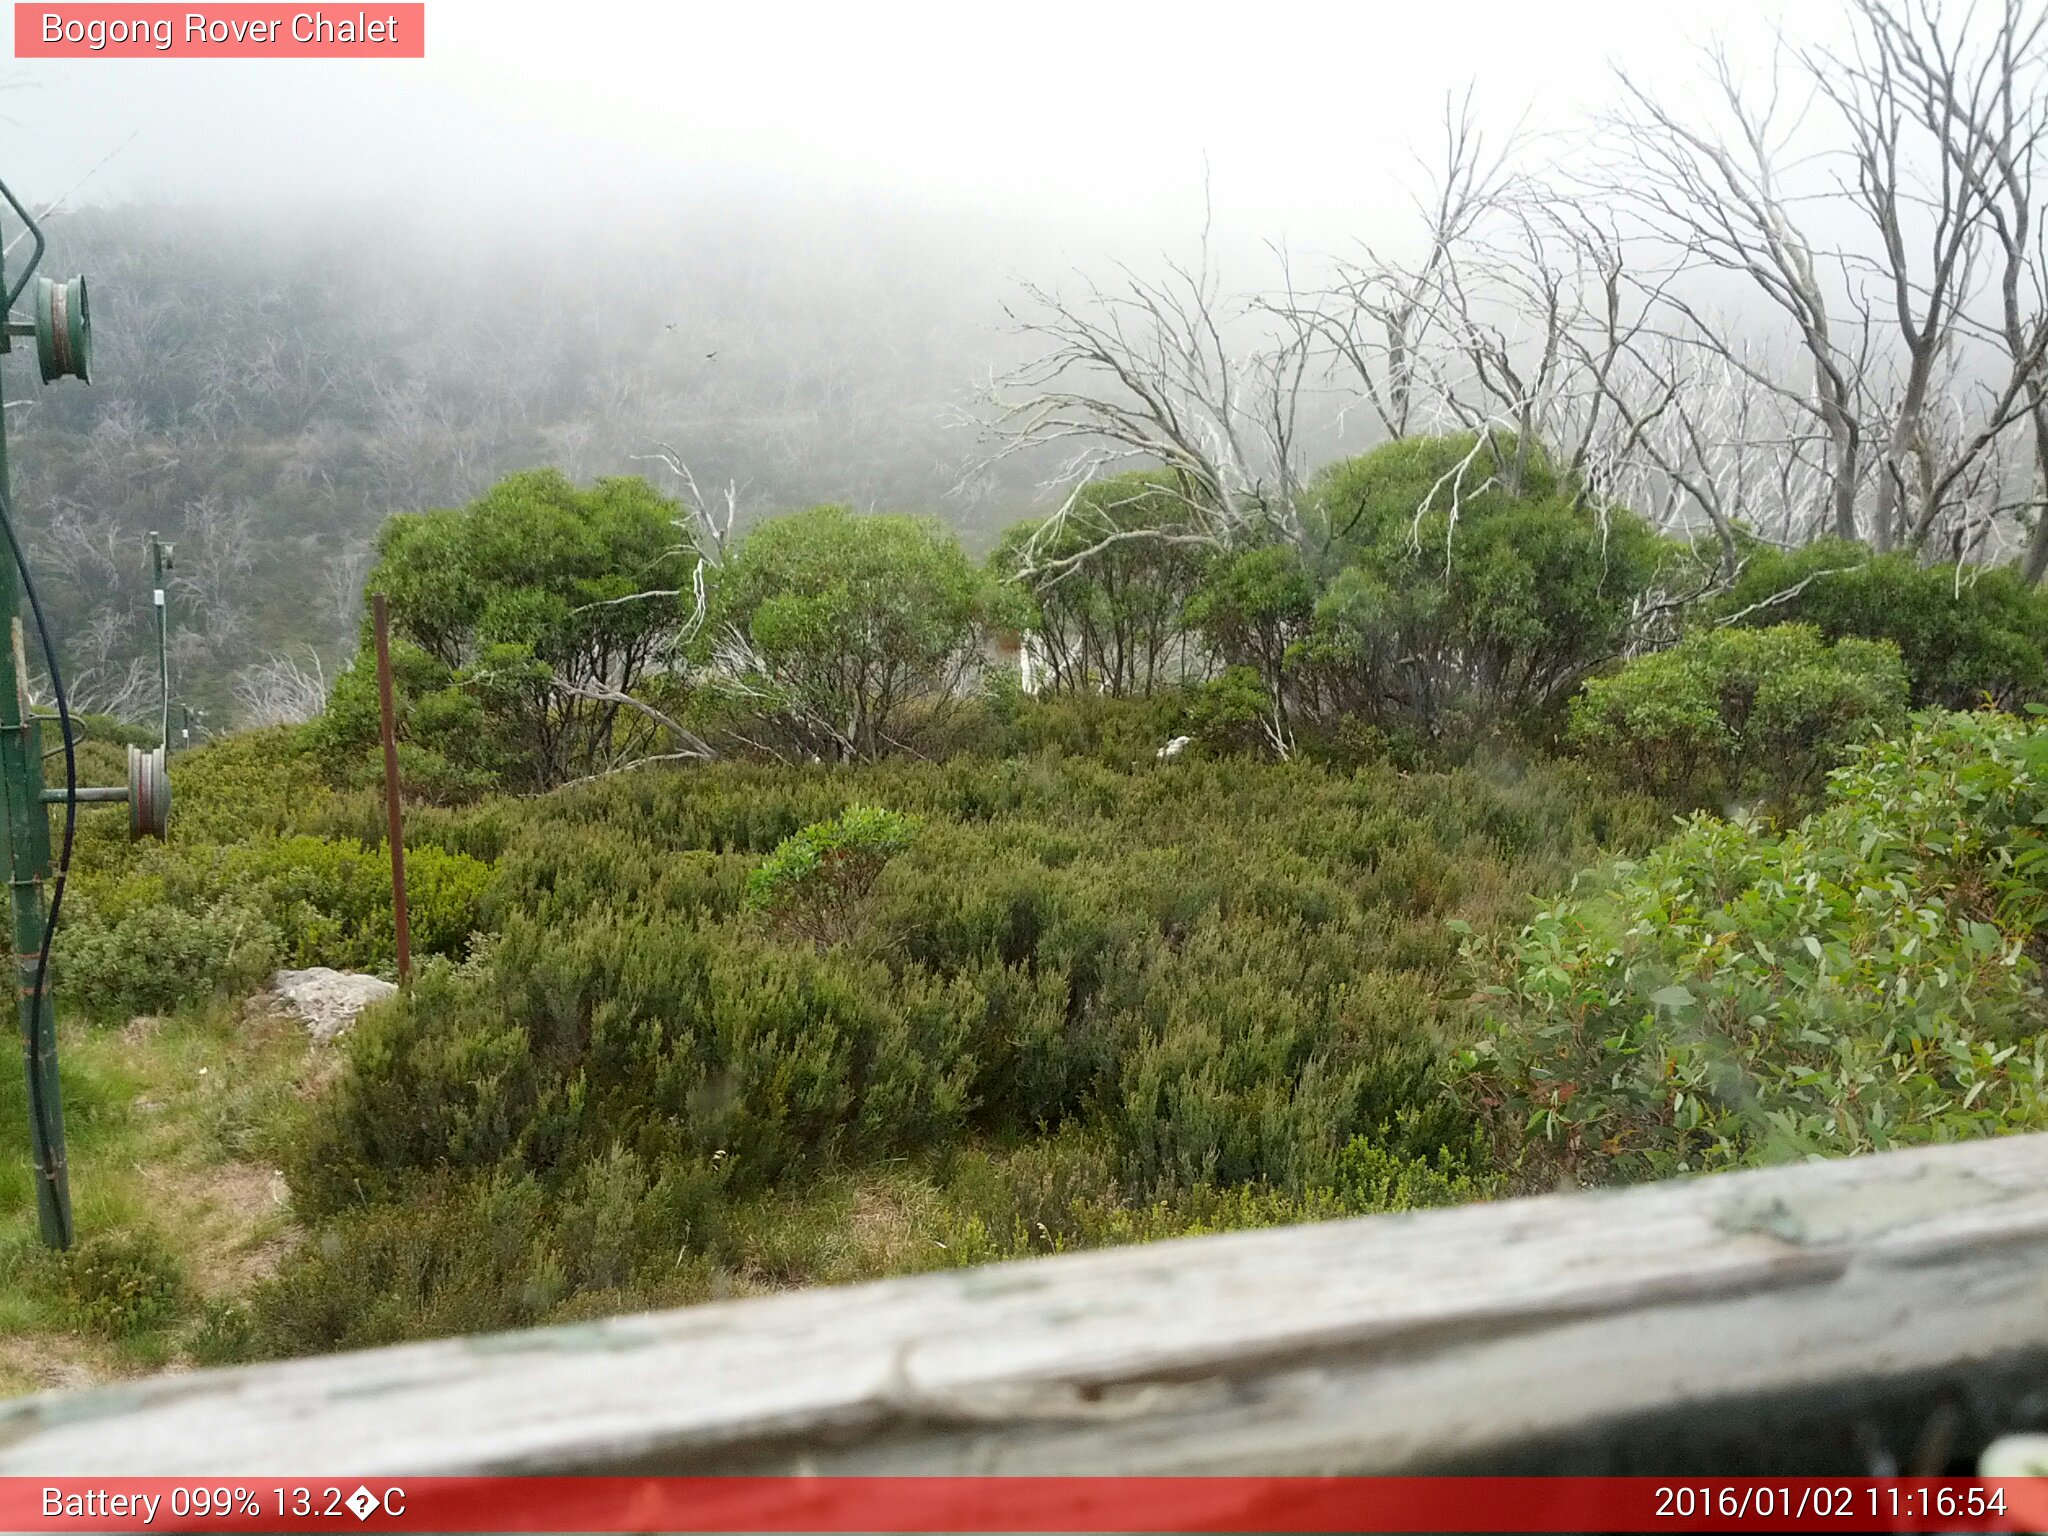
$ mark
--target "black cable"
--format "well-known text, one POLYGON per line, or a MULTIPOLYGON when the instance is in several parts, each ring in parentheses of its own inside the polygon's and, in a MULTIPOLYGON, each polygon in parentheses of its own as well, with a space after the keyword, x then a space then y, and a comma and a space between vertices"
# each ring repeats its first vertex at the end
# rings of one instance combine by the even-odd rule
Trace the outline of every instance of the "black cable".
MULTIPOLYGON (((66 809, 61 848, 51 887, 51 898, 43 933, 32 997, 38 1029, 44 1007, 50 957, 73 849, 77 814, 77 769, 72 719, 54 645, 13 521, 11 495, 0 489, 0 519, 46 659, 63 742, 66 776, 66 809)), ((41 1130, 44 1147, 53 1155, 57 1146, 56 1130, 42 1088, 40 1072, 32 1068, 28 1074, 32 1114, 41 1130)), ((70 1246, 68 1231, 63 1246, 70 1246)), ((41 814, 38 806, 30 814, 41 814)))

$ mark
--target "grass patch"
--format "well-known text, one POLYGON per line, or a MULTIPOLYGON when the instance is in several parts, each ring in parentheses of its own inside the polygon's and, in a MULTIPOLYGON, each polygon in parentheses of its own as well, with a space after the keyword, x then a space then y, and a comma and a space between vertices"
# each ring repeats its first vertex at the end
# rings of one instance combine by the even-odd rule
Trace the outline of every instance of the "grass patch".
POLYGON ((294 1026, 278 1020, 246 1020, 228 1004, 212 1004, 163 1018, 139 1018, 121 1027, 93 1026, 68 1015, 59 1026, 66 1127, 78 1244, 69 1256, 44 1250, 36 1228, 25 1088, 18 1075, 0 1077, 0 1132, 9 1150, 0 1172, 0 1392, 15 1393, 131 1375, 199 1361, 208 1353, 195 1347, 210 1316, 272 1271, 295 1231, 277 1155, 319 1056, 294 1026))

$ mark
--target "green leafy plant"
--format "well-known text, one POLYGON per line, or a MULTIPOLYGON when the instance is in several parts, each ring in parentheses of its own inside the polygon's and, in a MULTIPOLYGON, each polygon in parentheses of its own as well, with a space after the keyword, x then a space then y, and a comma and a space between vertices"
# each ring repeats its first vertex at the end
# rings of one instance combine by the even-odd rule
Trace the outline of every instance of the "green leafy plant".
POLYGON ((956 705, 975 662, 977 642, 998 594, 987 575, 970 562, 951 532, 928 520, 892 515, 860 516, 844 506, 823 506, 760 524, 733 550, 716 574, 713 620, 700 644, 716 650, 721 635, 737 638, 745 655, 725 658, 739 673, 729 681, 745 709, 785 732, 803 751, 832 759, 872 758, 905 742, 956 705))
POLYGON ((918 828, 915 820, 883 808, 857 804, 831 820, 811 824, 781 843, 748 877, 745 902, 750 909, 769 914, 824 948, 844 931, 851 905, 867 894, 886 863, 909 846, 918 828))
POLYGON ((1497 977, 1484 991, 1483 1039, 1464 1056, 1468 1099, 1491 1115, 1502 1151, 1532 1180, 1622 1181, 2048 1125, 2048 1052, 2039 937, 2048 902, 2048 729, 1999 715, 1922 716, 1906 738, 1868 743, 1831 779, 1827 808, 1785 834, 1701 816, 1640 863, 1623 863, 1579 895, 1545 909, 1511 942, 1475 945, 1475 957, 1497 977))
POLYGON ((2048 695, 2048 595, 2008 568, 1924 564, 1908 552, 1873 555, 1866 547, 1838 539, 1822 539, 1791 552, 1758 545, 1746 551, 1741 578, 1713 604, 1714 616, 1758 628, 1790 622, 1812 625, 1829 641, 1851 638, 1891 641, 1903 657, 1915 707, 1977 708, 1988 700, 2010 710, 2048 695))
POLYGON ((1806 804, 1852 743, 1905 722, 1908 681, 1896 648, 1888 642, 1847 639, 1830 644, 1810 625, 1782 625, 1764 629, 1722 628, 1695 633, 1671 649, 1638 658, 1613 676, 1589 681, 1571 708, 1570 740, 1577 748, 1630 780, 1666 797, 1690 799, 1694 804, 1761 797, 1780 813, 1806 804))

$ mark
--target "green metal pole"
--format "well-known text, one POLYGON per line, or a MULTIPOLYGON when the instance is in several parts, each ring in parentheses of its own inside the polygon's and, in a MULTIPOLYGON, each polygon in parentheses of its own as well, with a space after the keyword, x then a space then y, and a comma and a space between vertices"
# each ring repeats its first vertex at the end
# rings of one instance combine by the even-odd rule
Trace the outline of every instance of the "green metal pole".
MULTIPOLYGON (((44 884, 51 872, 48 814, 43 803, 40 736, 30 708, 20 580, 12 560, 0 552, 0 629, 10 652, 9 676, 0 680, 0 816, 4 816, 18 1008, 30 1095, 30 1115, 39 1229, 45 1245, 68 1250, 73 1238, 54 1015, 48 998, 35 996, 44 927, 44 884)), ((0 412, 0 517, 12 507, 8 481, 4 412, 0 412)), ((0 333, 0 351, 9 350, 9 338, 0 333)))
POLYGON ((152 556, 153 592, 159 655, 161 714, 160 738, 166 757, 173 751, 169 734, 170 708, 165 570, 169 564, 166 547, 155 531, 150 531, 149 542, 152 556))

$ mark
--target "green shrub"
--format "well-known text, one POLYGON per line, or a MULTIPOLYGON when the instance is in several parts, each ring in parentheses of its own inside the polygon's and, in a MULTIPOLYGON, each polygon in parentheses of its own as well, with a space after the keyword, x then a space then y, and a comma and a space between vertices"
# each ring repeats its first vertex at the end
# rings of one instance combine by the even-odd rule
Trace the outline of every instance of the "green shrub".
POLYGON ((1114 1146, 1096 1133, 1073 1126, 998 1153, 972 1152, 961 1157, 946 1185, 935 1238, 948 1266, 1213 1232, 1441 1206, 1488 1198, 1496 1182, 1469 1162, 1484 1149, 1475 1143, 1426 1157, 1393 1152, 1365 1137, 1354 1138, 1337 1152, 1329 1184, 1294 1193, 1262 1183, 1194 1186, 1173 1199, 1134 1204, 1124 1198, 1114 1146))
MULTIPOLYGON (((467 507, 396 516, 384 523, 366 591, 388 595, 393 631, 392 662, 409 791, 438 799, 462 799, 493 785, 539 790, 598 770, 650 733, 648 722, 606 695, 630 692, 671 653, 682 614, 674 598, 627 599, 646 592, 687 590, 694 556, 676 539, 677 506, 636 477, 610 477, 579 489, 556 470, 511 474, 467 507)), ((311 731, 343 780, 372 771, 380 721, 373 648, 366 622, 354 664, 338 677, 325 713, 311 731)))
POLYGON ((1882 729, 1898 729, 1906 714, 1909 685, 1895 646, 1849 638, 1830 645, 1809 625, 1783 625, 1765 629, 1722 628, 1696 633, 1669 650, 1640 657, 1611 677, 1591 680, 1573 704, 1570 737, 1578 749, 1653 792, 1699 803, 1725 797, 1764 797, 1781 811, 1808 798, 1852 743, 1882 729))
POLYGON ((1761 546, 1748 550, 1741 579, 1713 605, 1715 615, 1756 627, 1792 622, 1815 626, 1828 641, 1854 637, 1892 642, 1903 656, 1915 707, 1975 708, 1989 700, 2008 710, 2048 696, 2048 594, 2028 584, 2013 569, 1923 565, 1906 552, 1873 557, 1864 546, 1826 538, 1789 553, 1761 546))
POLYGON ((203 1366, 222 1366, 243 1363, 257 1357, 259 1350, 257 1323, 251 1309, 241 1301, 225 1297, 213 1297, 202 1304, 198 1321, 186 1338, 186 1347, 196 1362, 203 1366))
POLYGON ((1196 546, 1186 540, 1189 506, 1174 475, 1163 471, 1136 471, 1093 481, 1079 488, 1054 519, 1021 523, 1007 532, 989 562, 997 577, 1016 584, 1029 601, 1020 621, 1036 638, 1044 664, 1043 691, 1051 695, 1141 697, 1183 686, 1203 671, 1205 659, 1183 631, 1183 607, 1201 582, 1203 563, 1196 546))
MULTIPOLYGON (((234 848, 220 864, 217 874, 234 888, 257 893, 285 934, 293 964, 364 970, 394 963, 392 871, 388 849, 301 835, 234 848)), ((460 957, 481 922, 480 913, 491 867, 465 855, 424 844, 408 848, 406 862, 409 926, 415 952, 460 957)))
POLYGON ((952 532, 932 521, 893 515, 860 516, 844 506, 822 506, 755 526, 717 571, 713 615, 702 644, 714 648, 721 633, 744 642, 748 669, 740 684, 754 708, 814 756, 869 759, 900 746, 956 702, 985 622, 1000 599, 987 576, 969 561, 952 532))
POLYGON ((1298 691, 1322 716, 1353 712, 1384 728, 1417 728, 1432 738, 1531 720, 1561 703, 1589 671, 1618 654, 1640 598, 1657 584, 1673 548, 1632 512, 1583 509, 1541 452, 1495 434, 1485 446, 1470 435, 1402 440, 1320 470, 1309 488, 1305 518, 1325 578, 1316 596, 1313 631, 1291 658, 1298 691))
POLYGON ((495 1331, 538 1323, 568 1291, 566 1273, 550 1236, 544 1198, 531 1179, 470 1185, 448 1182, 418 1191, 404 1204, 383 1206, 331 1224, 303 1242, 252 1296, 256 1332, 264 1354, 301 1354, 370 1346, 412 1338, 495 1331))
POLYGON ((1307 632, 1316 599, 1316 576, 1295 546, 1273 544, 1238 551, 1212 562, 1185 606, 1187 623, 1225 664, 1228 693, 1234 701, 1245 693, 1244 677, 1254 678, 1266 696, 1260 724, 1268 740, 1284 750, 1291 746, 1288 674, 1291 653, 1307 632))
MULTIPOLYGON (((1129 769, 1154 761, 1157 749, 1187 726, 1187 694, 1161 691, 1150 698, 1122 699, 1089 694, 1017 697, 1003 718, 991 721, 976 756, 996 760, 1038 757, 1051 754, 1069 758, 1088 758, 1112 768, 1129 769)), ((999 674, 1007 688, 1008 672, 999 674)))
POLYGON ((1188 732, 1199 750, 1250 753, 1264 751, 1271 745, 1273 722, 1271 697, 1258 672, 1250 666, 1231 666, 1193 692, 1186 710, 1188 732))
POLYGON ((303 1240, 249 1299, 249 1348, 261 1355, 297 1355, 416 1339, 499 1331, 575 1316, 566 1306, 578 1293, 613 1298, 613 1311, 629 1302, 621 1287, 637 1284, 642 1304, 681 1304, 704 1296, 704 1265, 692 1256, 714 1229, 701 1219, 704 1187, 685 1178, 651 1175, 637 1155, 616 1149, 597 1156, 569 1181, 565 1198, 551 1198, 533 1177, 501 1175, 472 1180, 438 1176, 399 1202, 366 1206, 333 1219, 303 1240))
MULTIPOLYGON (((176 756, 172 766, 174 807, 167 844, 130 842, 125 810, 87 810, 78 817, 69 891, 87 895, 107 881, 117 882, 183 853, 276 834, 324 811, 332 796, 316 761, 306 750, 304 733, 292 727, 242 733, 176 756)), ((80 783, 120 782, 126 777, 125 752, 111 752, 99 767, 90 767, 81 752, 80 783)), ((52 815, 53 847, 62 817, 52 815)), ((50 764, 61 776, 61 763, 50 764)))
POLYGON ((490 903, 500 939, 465 966, 423 966, 408 996, 357 1026, 343 1076, 308 1112, 285 1161, 297 1208, 316 1234, 273 1295, 280 1340, 360 1340, 542 1315, 521 1299, 533 1276, 548 1307, 622 1306, 655 1293, 676 1258, 799 1279, 831 1242, 755 1251, 810 1192, 883 1168, 929 1169, 940 1205, 918 1262, 953 1262, 1049 1239, 1073 1245, 1463 1196, 1484 1184, 1441 1149, 1471 1146, 1474 1117, 1441 1087, 1442 1038, 1461 990, 1456 919, 1487 932, 1589 855, 1597 838, 1639 846, 1658 825, 1652 811, 1567 764, 1410 775, 1195 758, 1158 773, 1149 749, 1128 768, 1054 754, 999 763, 882 763, 854 769, 733 763, 596 783, 559 794, 509 833, 490 903), (484 1189, 497 1201, 531 1182, 542 1213, 499 1285, 462 1268, 427 1293, 403 1256, 464 1239, 484 1189), (860 870, 859 922, 826 951, 778 918, 848 832, 869 822, 887 857, 860 870), (1010 1170, 980 1190, 946 1182, 986 1154, 1010 1170), (749 911, 744 886, 764 855, 766 912, 749 911), (850 790, 893 811, 847 813, 850 790))
POLYGON ((1476 1139, 1457 1149, 1439 1148, 1433 1155, 1399 1154, 1368 1138, 1356 1138, 1340 1152, 1331 1189, 1339 1204, 1350 1214, 1421 1209, 1468 1203, 1492 1196, 1498 1183, 1488 1164, 1486 1144, 1476 1139))
POLYGON ((65 1257, 65 1289, 71 1312, 80 1328, 119 1338, 158 1329, 176 1320, 186 1300, 188 1287, 175 1257, 153 1232, 115 1229, 85 1236, 65 1257))
MULTIPOLYGON (((176 843, 135 852, 126 872, 89 874, 80 882, 58 937, 57 954, 68 996, 97 1018, 164 1011, 223 992, 248 992, 281 964, 359 969, 387 968, 394 962, 391 872, 387 850, 304 835, 217 845, 176 843)), ((484 911, 491 866, 424 842, 409 852, 407 868, 412 937, 416 953, 460 956, 486 922, 484 911)))
POLYGON ((1922 716, 1908 738, 1870 743, 1833 777, 1827 808, 1783 836, 1702 816, 1640 863, 1622 863, 1594 887, 1542 912, 1511 944, 1477 951, 1500 978, 1486 990, 1485 1038, 1466 1058, 1472 1102, 1489 1105, 1505 1152, 1525 1145, 1528 1179, 1626 1180, 2048 1126, 2039 935, 2048 905, 2048 728, 1999 716, 1922 716))
MULTIPOLYGON (((148 749, 159 744, 160 737, 154 727, 134 724, 103 714, 73 714, 74 739, 78 747, 97 742, 122 747, 133 745, 148 749)), ((55 738, 58 734, 53 730, 50 735, 55 738)))
MULTIPOLYGON (((303 730, 275 729, 231 737, 178 756, 175 768, 177 809, 169 842, 130 844, 114 818, 84 816, 55 953, 64 997, 100 1019, 166 1011, 222 993, 246 993, 282 964, 384 969, 392 963, 391 881, 381 808, 330 790, 303 730), (350 836, 320 836, 313 831, 345 826, 350 836)), ((505 838, 501 812, 424 813, 409 818, 409 890, 414 948, 422 954, 460 956, 488 923, 491 865, 470 850, 494 853, 505 838)))
MULTIPOLYGON (((973 756, 846 765, 727 762, 607 778, 535 799, 409 813, 418 969, 407 995, 366 1015, 346 1040, 341 1075, 310 1101, 230 1094, 203 1117, 209 1144, 284 1167, 307 1238, 256 1293, 188 1321, 183 1346, 219 1361, 597 1314, 748 1285, 1417 1204, 1487 1192, 1462 1155, 1477 1122, 1442 1086, 1445 1032, 1459 1017, 1458 928, 1489 932, 1604 845, 1646 843, 1655 812, 1572 765, 1475 761, 1456 773, 1274 764, 1228 755, 1225 723, 1184 698, 1010 700, 973 756), (828 1194, 877 1185, 913 1192, 917 1236, 862 1258, 853 1215, 794 1241, 828 1194), (1160 772, 1157 746, 1194 723, 1207 748, 1160 772)), ((199 793, 170 845, 95 844, 63 942, 70 997, 113 1017, 247 984, 278 962, 381 966, 388 958, 389 878, 376 796, 323 784, 301 734, 191 753, 199 793)))
POLYGON ((829 821, 811 824, 783 842, 749 875, 745 900, 749 909, 765 913, 824 948, 844 933, 850 906, 866 895, 888 860, 909 846, 916 830, 916 822, 884 808, 856 805, 829 821))
POLYGON ((250 992, 272 973, 285 952, 282 933, 256 906, 225 898, 195 909, 169 903, 144 906, 104 923, 79 910, 59 930, 53 970, 66 996, 92 1016, 111 1018, 160 1013, 225 992, 250 992))

